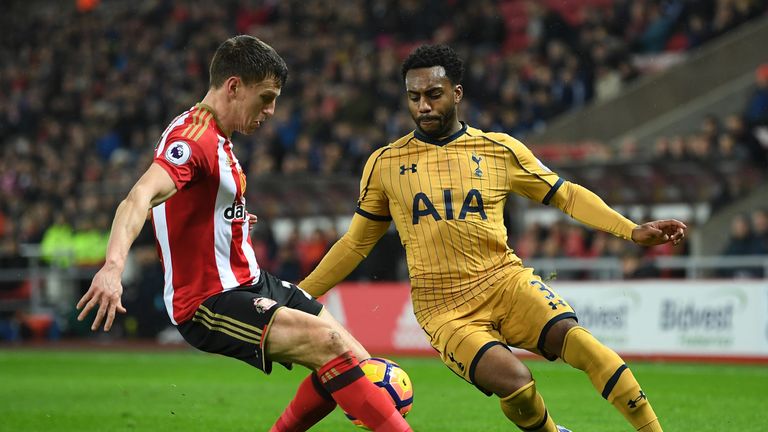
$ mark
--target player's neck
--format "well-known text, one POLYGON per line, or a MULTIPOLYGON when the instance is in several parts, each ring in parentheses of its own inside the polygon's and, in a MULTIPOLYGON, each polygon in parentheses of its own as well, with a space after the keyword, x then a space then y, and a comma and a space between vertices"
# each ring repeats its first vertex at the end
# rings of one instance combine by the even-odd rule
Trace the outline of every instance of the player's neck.
POLYGON ((226 103, 222 100, 221 95, 213 90, 209 90, 205 97, 203 99, 200 104, 205 106, 205 109, 211 111, 218 126, 227 137, 231 137, 234 127, 229 120, 231 113, 226 108, 226 103))
POLYGON ((440 133, 438 137, 429 135, 417 126, 418 131, 424 136, 428 137, 432 140, 439 142, 443 141, 454 135, 462 129, 464 125, 460 121, 456 120, 452 127, 446 131, 440 133))
POLYGON ((462 123, 456 119, 453 125, 450 130, 445 133, 444 136, 440 137, 439 140, 443 140, 448 138, 460 131, 463 127, 462 123))

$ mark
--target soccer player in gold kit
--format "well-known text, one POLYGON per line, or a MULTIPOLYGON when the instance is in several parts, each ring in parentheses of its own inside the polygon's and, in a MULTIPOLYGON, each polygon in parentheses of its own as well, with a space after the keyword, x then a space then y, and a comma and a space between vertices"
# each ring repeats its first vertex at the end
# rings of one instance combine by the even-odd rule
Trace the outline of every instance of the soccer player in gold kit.
POLYGON ((402 65, 409 110, 417 126, 414 131, 372 154, 363 171, 357 209, 347 233, 338 241, 300 287, 318 297, 342 280, 359 264, 394 221, 406 251, 415 316, 448 368, 489 395, 498 395, 503 413, 522 430, 547 432, 568 431, 552 421, 528 368, 506 347, 513 346, 531 351, 551 360, 558 358, 587 374, 594 386, 639 432, 662 432, 659 422, 638 382, 619 356, 580 326, 570 305, 520 261, 507 244, 506 228, 503 223, 503 206, 510 192, 556 207, 582 223, 645 246, 681 241, 687 226, 677 220, 660 220, 637 225, 610 208, 593 192, 564 180, 545 166, 522 143, 504 133, 482 132, 458 120, 457 107, 463 96, 462 80, 463 64, 452 49, 443 45, 424 45, 412 52, 402 65))

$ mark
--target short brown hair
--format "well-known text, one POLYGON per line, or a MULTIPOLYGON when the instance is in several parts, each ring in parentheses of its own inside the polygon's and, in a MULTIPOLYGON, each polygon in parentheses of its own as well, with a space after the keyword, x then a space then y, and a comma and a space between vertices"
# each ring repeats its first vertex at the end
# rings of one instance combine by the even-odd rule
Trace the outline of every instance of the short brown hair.
POLYGON ((247 35, 238 35, 223 42, 216 51, 211 63, 209 72, 210 76, 209 83, 212 88, 219 88, 229 77, 236 76, 241 78, 245 84, 251 84, 263 81, 268 78, 275 78, 279 83, 280 87, 284 86, 288 73, 286 63, 272 47, 255 37, 247 35))

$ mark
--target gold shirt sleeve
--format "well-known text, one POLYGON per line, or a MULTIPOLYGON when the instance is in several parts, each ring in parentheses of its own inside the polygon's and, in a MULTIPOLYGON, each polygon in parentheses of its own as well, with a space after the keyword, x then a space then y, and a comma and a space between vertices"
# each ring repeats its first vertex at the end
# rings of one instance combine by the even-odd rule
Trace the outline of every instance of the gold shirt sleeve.
POLYGON ((313 296, 318 298, 349 275, 370 252, 379 239, 385 234, 391 221, 377 221, 355 214, 352 219, 349 229, 333 246, 310 275, 298 284, 299 286, 313 296))
POLYGON ((516 166, 520 167, 511 178, 511 191, 546 205, 554 205, 573 218, 590 227, 611 233, 624 239, 631 240, 632 231, 637 225, 608 206, 604 201, 591 191, 577 184, 565 181, 539 161, 525 145, 515 139, 502 134, 493 135, 506 145, 513 153, 516 166))
POLYGON ((565 181, 552 198, 551 203, 573 218, 584 224, 597 229, 608 232, 631 241, 632 231, 637 225, 611 208, 599 197, 589 190, 579 185, 565 181))

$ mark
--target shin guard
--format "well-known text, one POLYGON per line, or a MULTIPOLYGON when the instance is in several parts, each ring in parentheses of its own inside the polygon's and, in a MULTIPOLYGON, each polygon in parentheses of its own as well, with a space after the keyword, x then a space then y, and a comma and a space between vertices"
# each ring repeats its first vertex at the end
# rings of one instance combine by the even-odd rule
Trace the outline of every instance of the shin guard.
POLYGON ((563 344, 562 359, 573 367, 584 371, 588 376, 596 390, 618 410, 637 430, 662 432, 656 416, 640 386, 622 359, 612 350, 601 343, 582 327, 577 326, 570 329, 566 335, 563 344))
POLYGON ((543 399, 540 394, 536 391, 535 382, 532 381, 508 396, 500 399, 501 408, 505 415, 522 430, 534 432, 558 432, 554 422, 548 414, 543 399))

